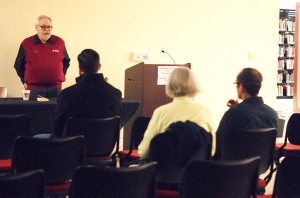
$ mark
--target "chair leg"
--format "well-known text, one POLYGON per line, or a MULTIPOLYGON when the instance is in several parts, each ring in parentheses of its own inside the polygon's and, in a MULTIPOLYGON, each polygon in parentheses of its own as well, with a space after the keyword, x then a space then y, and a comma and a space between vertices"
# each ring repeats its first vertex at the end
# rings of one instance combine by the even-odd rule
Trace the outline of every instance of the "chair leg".
POLYGON ((276 167, 278 167, 280 164, 280 159, 285 156, 284 151, 280 149, 276 150, 275 149, 274 155, 274 159, 276 167))
POLYGON ((270 170, 269 174, 264 177, 264 179, 266 182, 267 185, 271 180, 273 175, 277 170, 277 167, 274 168, 273 166, 270 170))

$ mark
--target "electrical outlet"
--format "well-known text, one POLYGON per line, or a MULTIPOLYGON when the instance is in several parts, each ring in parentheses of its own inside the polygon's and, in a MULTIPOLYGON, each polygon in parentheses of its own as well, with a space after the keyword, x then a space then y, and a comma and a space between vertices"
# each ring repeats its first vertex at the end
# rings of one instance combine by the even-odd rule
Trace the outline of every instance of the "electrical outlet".
POLYGON ((256 55, 255 52, 248 52, 248 60, 250 61, 254 61, 256 59, 256 55))
POLYGON ((150 58, 150 56, 148 52, 133 52, 132 55, 132 60, 135 61, 145 62, 149 60, 150 58))

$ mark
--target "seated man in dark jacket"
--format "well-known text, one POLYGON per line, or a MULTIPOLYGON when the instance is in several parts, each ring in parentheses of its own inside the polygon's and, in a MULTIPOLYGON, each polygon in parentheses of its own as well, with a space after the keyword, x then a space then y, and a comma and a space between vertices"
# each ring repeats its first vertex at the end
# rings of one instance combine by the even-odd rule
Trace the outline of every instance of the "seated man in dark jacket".
POLYGON ((95 51, 91 49, 85 49, 78 55, 79 69, 80 76, 76 80, 76 84, 69 87, 61 91, 57 98, 57 106, 54 119, 54 125, 55 135, 59 137, 63 136, 64 127, 68 118, 71 117, 78 117, 101 118, 117 116, 121 116, 121 91, 117 89, 108 83, 105 79, 102 73, 98 73, 101 67, 99 54, 95 51))
POLYGON ((270 107, 264 103, 262 97, 258 97, 258 94, 261 87, 261 83, 263 79, 262 74, 257 70, 253 68, 244 68, 238 75, 235 82, 237 90, 238 99, 244 100, 239 104, 237 100, 230 99, 226 104, 231 108, 227 111, 226 111, 221 120, 218 128, 216 132, 217 142, 216 153, 213 159, 219 159, 221 151, 222 138, 224 135, 233 131, 236 129, 244 129, 267 128, 277 128, 278 117, 276 112, 270 107))

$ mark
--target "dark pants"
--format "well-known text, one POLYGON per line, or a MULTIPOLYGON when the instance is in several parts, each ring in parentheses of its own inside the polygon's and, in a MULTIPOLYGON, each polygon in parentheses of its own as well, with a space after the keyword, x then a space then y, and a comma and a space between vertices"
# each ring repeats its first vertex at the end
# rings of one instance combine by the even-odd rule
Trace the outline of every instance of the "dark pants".
POLYGON ((42 88, 40 89, 34 89, 30 91, 30 100, 37 100, 37 97, 40 96, 48 98, 53 98, 57 97, 57 96, 61 89, 55 88, 42 88))

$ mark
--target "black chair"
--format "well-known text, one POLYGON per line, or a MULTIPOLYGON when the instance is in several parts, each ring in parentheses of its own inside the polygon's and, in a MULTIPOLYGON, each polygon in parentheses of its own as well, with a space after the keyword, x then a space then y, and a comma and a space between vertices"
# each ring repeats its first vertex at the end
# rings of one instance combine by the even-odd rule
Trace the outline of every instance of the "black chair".
POLYGON ((292 114, 288 121, 286 128, 286 132, 284 138, 284 143, 278 143, 276 144, 275 157, 275 161, 277 166, 279 166, 281 157, 292 156, 300 156, 300 113, 295 113, 293 114, 292 114))
MULTIPOLYGON (((183 172, 186 165, 192 160, 198 159, 199 160, 207 160, 211 158, 211 153, 212 135, 203 128, 199 126, 195 123, 189 121, 183 122, 179 121, 174 123, 170 125, 167 131, 156 136, 152 140, 150 144, 150 152, 149 161, 158 161, 158 170, 156 175, 157 193, 157 197, 161 197, 162 194, 165 194, 166 190, 178 191, 178 187, 183 172)), ((174 193, 171 191, 169 192, 168 195, 174 193)))
MULTIPOLYGON (((261 129, 252 129, 248 130, 242 129, 234 131, 225 135, 224 134, 221 150, 221 161, 227 161, 244 159, 259 156, 260 158, 259 174, 267 173, 268 169, 270 173, 273 172, 274 152, 276 137, 277 132, 275 128, 265 128, 261 129)), ((264 193, 266 186, 271 179, 272 174, 270 174, 263 179, 259 179, 258 184, 258 193, 264 193)))
POLYGON ((5 198, 45 198, 46 192, 45 183, 44 172, 41 170, 36 170, 16 175, 12 175, 0 176, 0 197, 5 198))
POLYGON ((186 168, 183 174, 180 186, 180 198, 248 198, 251 196, 254 198, 256 197, 256 190, 258 177, 259 161, 259 157, 250 158, 242 160, 226 162, 216 161, 202 161, 196 160, 189 163, 186 168))
POLYGON ((115 153, 118 153, 119 149, 120 125, 120 116, 105 118, 69 118, 66 124, 64 131, 64 136, 73 136, 82 135, 85 137, 86 151, 86 164, 101 165, 110 165, 112 162, 113 151, 115 147, 115 153))
POLYGON ((74 137, 69 137, 53 139, 44 139, 24 137, 18 137, 15 142, 13 151, 12 162, 12 169, 14 174, 19 174, 30 171, 38 169, 42 169, 45 173, 45 177, 47 190, 47 196, 53 197, 54 196, 67 196, 71 178, 77 167, 84 164, 84 149, 85 145, 83 136, 76 136, 74 137))
POLYGON ((290 157, 285 157, 280 164, 278 168, 275 180, 274 188, 273 193, 273 198, 293 198, 300 197, 300 187, 299 189, 300 183, 300 156, 288 156, 290 157))
POLYGON ((156 162, 153 162, 136 167, 126 168, 116 168, 93 166, 84 166, 79 168, 75 173, 73 177, 70 189, 70 198, 134 198, 147 198, 154 197, 154 192, 155 186, 154 182, 157 163, 156 162))
POLYGON ((129 150, 125 150, 119 151, 119 156, 121 159, 123 165, 126 166, 126 162, 129 162, 130 164, 130 161, 139 159, 140 157, 137 151, 138 146, 141 142, 143 138, 145 132, 147 128, 151 118, 149 117, 142 116, 138 116, 135 120, 132 126, 130 140, 130 146, 129 150))
POLYGON ((29 136, 30 134, 30 117, 29 117, 25 115, 0 115, 0 172, 7 172, 11 170, 11 155, 13 146, 15 139, 19 136, 29 136))

